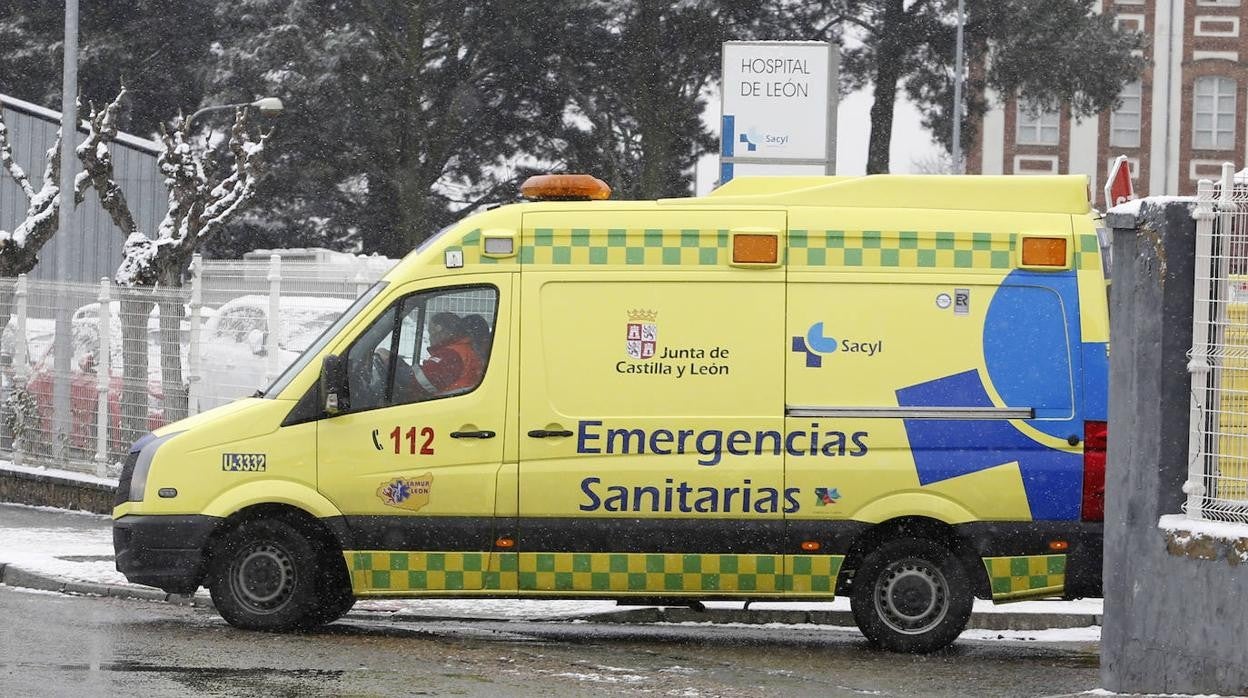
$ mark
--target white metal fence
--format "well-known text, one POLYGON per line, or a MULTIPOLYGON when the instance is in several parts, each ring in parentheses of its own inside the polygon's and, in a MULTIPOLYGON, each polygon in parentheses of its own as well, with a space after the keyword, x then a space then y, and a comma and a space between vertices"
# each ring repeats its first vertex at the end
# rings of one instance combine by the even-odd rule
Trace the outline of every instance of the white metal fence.
POLYGON ((303 351, 360 293, 387 271, 372 259, 355 264, 285 262, 275 255, 268 261, 204 261, 196 258, 187 286, 162 289, 122 289, 103 280, 98 284, 41 283, 24 278, 0 280, 0 317, 7 321, 0 337, 0 453, 18 463, 46 465, 110 474, 132 441, 153 428, 253 393, 264 387, 303 351), (58 317, 63 324, 63 341, 57 344, 58 317))
POLYGON ((1231 164, 1224 164, 1220 182, 1199 181, 1197 202, 1193 339, 1188 368, 1191 375, 1191 398, 1189 455, 1189 477, 1183 488, 1187 496, 1186 513, 1191 518, 1248 523, 1248 175, 1236 175, 1231 164))

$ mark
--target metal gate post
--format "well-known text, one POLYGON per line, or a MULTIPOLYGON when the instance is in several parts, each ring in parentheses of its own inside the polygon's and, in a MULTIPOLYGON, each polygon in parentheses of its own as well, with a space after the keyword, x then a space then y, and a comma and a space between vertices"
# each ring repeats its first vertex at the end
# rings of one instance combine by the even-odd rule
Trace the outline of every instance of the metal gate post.
POLYGON ((203 260, 201 254, 193 254, 191 269, 189 311, 188 364, 187 378, 188 384, 188 408, 187 415, 191 416, 199 413, 200 394, 202 390, 201 326, 202 318, 202 274, 203 260))
POLYGON ((111 386, 111 322, 110 291, 111 287, 108 277, 100 279, 100 290, 97 298, 100 310, 98 314, 99 347, 96 365, 97 377, 97 409, 95 470, 97 476, 107 476, 109 445, 109 390, 111 386))

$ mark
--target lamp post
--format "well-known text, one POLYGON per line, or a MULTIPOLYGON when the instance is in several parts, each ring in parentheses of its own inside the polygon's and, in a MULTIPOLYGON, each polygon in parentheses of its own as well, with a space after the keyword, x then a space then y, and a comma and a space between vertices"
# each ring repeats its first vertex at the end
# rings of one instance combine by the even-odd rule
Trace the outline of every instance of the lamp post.
POLYGON ((955 174, 963 174, 964 170, 963 166, 961 136, 963 73, 964 36, 964 0, 958 0, 955 61, 954 102, 953 108, 952 145, 953 166, 955 174))
MULTIPOLYGON (((78 0, 65 0, 63 81, 61 127, 59 221, 54 241, 56 245, 56 273, 59 281, 74 281, 69 270, 72 249, 81 249, 80 232, 73 224, 75 171, 77 136, 77 83, 79 4, 78 0)), ((71 400, 70 375, 72 358, 71 317, 68 302, 63 299, 56 306, 53 360, 54 376, 52 401, 54 418, 53 455, 57 463, 67 460, 67 446, 71 429, 71 400)))
POLYGON ((274 116, 282 112, 284 108, 282 101, 275 97, 266 97, 247 103, 237 103, 204 107, 193 113, 187 121, 187 128, 198 117, 209 112, 249 107, 256 108, 262 116, 274 116))

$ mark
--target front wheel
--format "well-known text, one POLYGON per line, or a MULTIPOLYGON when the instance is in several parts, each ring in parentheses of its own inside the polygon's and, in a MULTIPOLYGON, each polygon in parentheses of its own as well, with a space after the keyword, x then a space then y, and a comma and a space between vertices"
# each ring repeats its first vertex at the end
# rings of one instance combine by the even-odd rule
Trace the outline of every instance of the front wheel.
POLYGON ((301 629, 317 624, 318 588, 320 552, 315 544, 295 527, 277 519, 263 519, 243 523, 225 535, 214 548, 208 584, 214 605, 223 618, 233 626, 250 630, 281 631, 301 629))
POLYGON ((941 649, 952 643, 965 628, 969 619, 973 600, 968 578, 961 562, 943 545, 927 539, 902 539, 886 543, 865 557, 854 576, 851 609, 859 629, 872 644, 897 652, 926 653, 941 649))

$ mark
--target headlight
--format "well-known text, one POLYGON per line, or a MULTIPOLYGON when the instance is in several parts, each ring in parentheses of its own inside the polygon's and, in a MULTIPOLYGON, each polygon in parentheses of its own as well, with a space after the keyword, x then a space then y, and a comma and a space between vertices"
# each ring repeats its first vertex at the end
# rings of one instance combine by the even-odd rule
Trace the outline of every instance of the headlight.
POLYGON ((148 475, 155 453, 162 444, 183 432, 177 432, 161 437, 153 438, 145 442, 141 440, 134 445, 140 449, 130 481, 129 492, 129 501, 142 501, 148 475))

